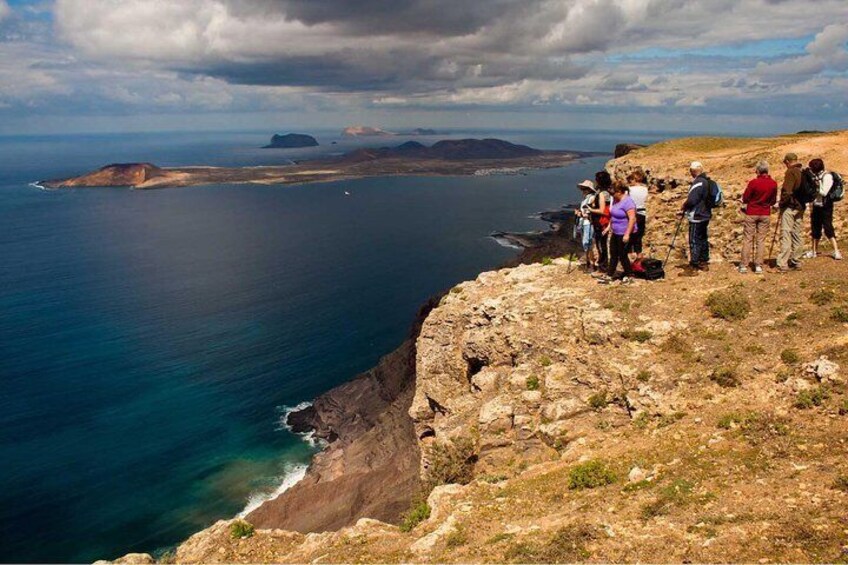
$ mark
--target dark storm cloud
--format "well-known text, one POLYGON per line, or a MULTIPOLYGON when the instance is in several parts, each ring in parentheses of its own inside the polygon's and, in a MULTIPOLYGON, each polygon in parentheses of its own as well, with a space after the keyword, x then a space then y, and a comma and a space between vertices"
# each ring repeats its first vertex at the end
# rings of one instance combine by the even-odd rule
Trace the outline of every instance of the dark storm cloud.
POLYGON ((424 33, 439 36, 453 36, 470 34, 507 15, 517 16, 526 11, 532 11, 540 4, 540 0, 487 0, 483 2, 458 0, 230 0, 234 13, 252 14, 257 12, 285 14, 289 18, 309 25, 324 24, 333 24, 346 31, 361 34, 424 33))

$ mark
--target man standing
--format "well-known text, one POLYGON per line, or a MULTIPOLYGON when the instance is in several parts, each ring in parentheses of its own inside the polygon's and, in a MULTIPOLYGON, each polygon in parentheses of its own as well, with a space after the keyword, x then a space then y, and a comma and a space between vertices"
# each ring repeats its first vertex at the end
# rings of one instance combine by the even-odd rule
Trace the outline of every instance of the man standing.
POLYGON ((686 201, 682 204, 682 210, 689 222, 690 263, 688 274, 694 276, 700 270, 709 270, 709 254, 710 250, 708 238, 708 228, 712 215, 712 207, 708 201, 710 197, 710 182, 703 169, 703 165, 696 160, 690 164, 690 173, 693 178, 686 201))
POLYGON ((787 167, 779 198, 780 220, 780 252, 777 258, 777 266, 780 272, 786 272, 792 269, 799 269, 803 252, 801 235, 802 233, 805 205, 798 200, 796 193, 801 186, 802 178, 802 165, 795 153, 787 153, 784 158, 783 164, 787 167))

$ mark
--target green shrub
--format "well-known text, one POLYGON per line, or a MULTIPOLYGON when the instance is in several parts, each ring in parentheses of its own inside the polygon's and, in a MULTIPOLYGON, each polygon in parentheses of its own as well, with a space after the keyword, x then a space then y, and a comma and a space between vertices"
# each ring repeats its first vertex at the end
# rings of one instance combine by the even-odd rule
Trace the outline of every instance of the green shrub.
POLYGON ((538 376, 533 375, 528 377, 526 381, 526 385, 528 390, 533 391, 539 390, 540 386, 540 381, 538 376))
POLYGON ((641 343, 644 343, 650 340, 653 336, 652 332, 648 330, 625 330, 622 334, 623 338, 641 343))
POLYGON ((253 525, 244 520, 237 520, 230 525, 230 534, 233 539, 240 539, 249 538, 253 536, 255 532, 255 529, 253 525))
POLYGON ((737 413, 730 413, 720 417, 717 423, 717 427, 724 429, 730 429, 735 426, 741 424, 745 417, 737 413))
POLYGON ((706 305, 714 317, 724 319, 730 321, 737 321, 745 319, 749 314, 751 309, 749 300, 738 287, 732 289, 713 291, 707 298, 706 305))
POLYGON ((798 409, 808 409, 822 405, 823 403, 829 396, 828 392, 821 387, 805 390, 798 393, 793 406, 798 409))
POLYGON ((651 420, 651 415, 645 411, 641 411, 633 421, 633 425, 639 429, 646 429, 649 424, 651 420))
POLYGON ((839 415, 848 415, 848 399, 844 399, 841 404, 838 410, 839 415))
POLYGON ((541 544, 526 542, 515 544, 508 549, 504 556, 506 561, 521 563, 572 563, 588 559, 590 555, 585 545, 596 538, 596 528, 588 525, 581 524, 560 528, 549 540, 541 544))
POLYGON ((444 484, 468 484, 473 478, 473 469, 477 460, 476 445, 470 438, 460 437, 449 443, 441 442, 434 443, 427 452, 427 459, 429 463, 427 470, 427 485, 431 491, 433 487, 444 484))
POLYGON ((545 257, 541 259, 541 264, 545 266, 548 266, 553 264, 553 259, 550 257, 545 257))
POLYGON ((648 382, 651 378, 652 375, 650 371, 646 370, 640 370, 636 376, 637 381, 642 382, 648 382))
POLYGON ((838 307, 833 309, 831 315, 831 319, 837 322, 842 323, 848 323, 848 309, 842 307, 838 307))
POLYGON ((710 374, 709 378, 721 387, 728 388, 736 387, 740 385, 741 381, 734 368, 721 367, 716 369, 710 374))
POLYGON ((675 413, 661 415, 658 419, 657 426, 658 428, 662 428, 667 427, 677 422, 685 417, 685 412, 673 412, 675 413))
POLYGON ((492 545, 514 538, 516 534, 502 532, 494 535, 484 542, 488 545, 492 545))
POLYGON ((608 468, 604 462, 597 460, 591 460, 571 468, 568 474, 568 488, 574 490, 590 489, 614 483, 618 479, 612 470, 608 468))
POLYGON ((743 348, 745 352, 753 354, 765 354, 765 349, 759 344, 748 344, 743 348))
POLYGON ((792 349, 785 349, 781 352, 780 357, 783 362, 788 365, 793 365, 799 363, 801 359, 799 354, 796 350, 792 349))
POLYGON ((840 475, 835 479, 833 487, 838 490, 845 492, 848 492, 848 476, 844 475, 840 475))
POLYGON ((458 527, 448 534, 445 539, 446 547, 449 548, 455 548, 466 544, 468 540, 466 533, 465 528, 459 525, 458 527))
POLYGON ((552 365, 552 361, 550 357, 544 356, 542 356, 539 360, 540 365, 543 367, 547 367, 551 365, 552 365))
POLYGON ((608 396, 606 391, 601 391, 593 394, 588 398, 588 402, 589 406, 595 410, 601 410, 607 407, 609 404, 608 396))
POLYGON ((694 485, 693 483, 684 479, 676 479, 670 484, 662 488, 659 492, 657 498, 653 501, 643 506, 641 513, 643 519, 647 519, 666 514, 674 507, 684 507, 690 504, 694 499, 693 495, 694 485))
POLYGON ((809 301, 814 304, 819 306, 823 306, 832 302, 836 299, 836 294, 833 290, 827 289, 819 289, 819 290, 812 292, 809 297, 809 301))
POLYGON ((416 526, 430 517, 431 509, 425 500, 419 500, 413 504, 409 510, 402 516, 402 520, 399 527, 402 532, 407 533, 411 531, 416 526))

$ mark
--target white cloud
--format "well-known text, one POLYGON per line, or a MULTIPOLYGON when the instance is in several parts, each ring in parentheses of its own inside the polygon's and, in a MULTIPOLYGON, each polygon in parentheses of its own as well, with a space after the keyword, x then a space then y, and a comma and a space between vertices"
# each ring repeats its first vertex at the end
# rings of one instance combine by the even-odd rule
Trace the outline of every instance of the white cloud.
POLYGON ((843 72, 848 71, 848 23, 827 25, 806 47, 807 54, 771 64, 759 63, 756 68, 756 74, 773 83, 795 82, 809 79, 826 71, 837 72, 843 72))
POLYGON ((11 14, 11 9, 6 1, 7 0, 0 0, 0 21, 2 21, 11 14))

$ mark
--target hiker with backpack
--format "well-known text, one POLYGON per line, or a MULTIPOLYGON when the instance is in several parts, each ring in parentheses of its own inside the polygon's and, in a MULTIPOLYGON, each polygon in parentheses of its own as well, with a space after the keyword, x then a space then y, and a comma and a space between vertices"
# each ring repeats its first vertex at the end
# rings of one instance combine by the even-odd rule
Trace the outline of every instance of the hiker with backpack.
POLYGON ((826 237, 831 241, 833 248, 832 257, 837 260, 841 260, 842 256, 839 250, 833 225, 833 207, 835 202, 842 199, 843 193, 843 185, 841 177, 836 173, 826 171, 822 159, 814 159, 809 162, 809 169, 814 177, 817 190, 815 197, 811 204, 811 223, 812 249, 804 256, 808 258, 814 258, 818 255, 819 245, 823 230, 826 237))
POLYGON ((753 269, 755 273, 761 274, 764 257, 765 240, 769 229, 771 211, 777 200, 777 184, 769 174, 769 163, 762 159, 756 166, 757 177, 749 182, 742 196, 742 203, 745 204, 743 221, 744 231, 741 259, 738 269, 740 273, 747 273, 753 257, 753 269))
POLYGON ((610 190, 612 187, 612 180, 610 175, 606 170, 596 173, 595 178, 595 198, 589 211, 591 215, 598 261, 596 266, 600 270, 605 270, 608 265, 608 238, 606 230, 609 225, 610 217, 610 190))
POLYGON ((685 274, 689 276, 695 276, 700 271, 709 271, 710 248, 708 230, 713 208, 721 203, 721 191, 717 184, 709 178, 700 162, 695 161, 690 164, 690 174, 693 179, 686 200, 682 206, 681 212, 689 221, 689 239, 690 253, 688 269, 685 274))
POLYGON ((797 155, 793 153, 787 153, 783 160, 786 170, 778 201, 778 206, 780 210, 780 252, 777 258, 777 265, 779 272, 784 273, 792 269, 800 269, 803 252, 802 231, 804 214, 807 203, 815 198, 815 189, 811 187, 811 175, 805 176, 797 155))

